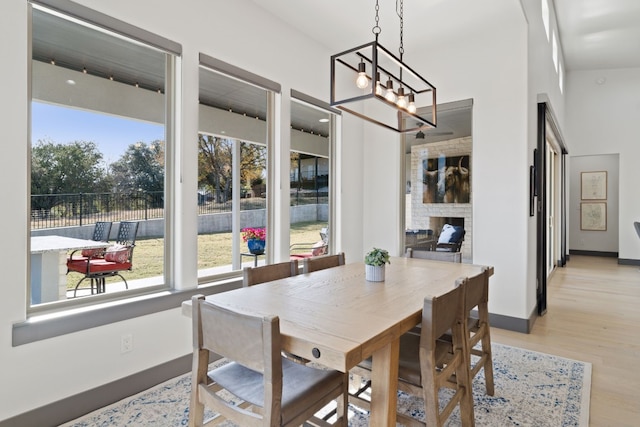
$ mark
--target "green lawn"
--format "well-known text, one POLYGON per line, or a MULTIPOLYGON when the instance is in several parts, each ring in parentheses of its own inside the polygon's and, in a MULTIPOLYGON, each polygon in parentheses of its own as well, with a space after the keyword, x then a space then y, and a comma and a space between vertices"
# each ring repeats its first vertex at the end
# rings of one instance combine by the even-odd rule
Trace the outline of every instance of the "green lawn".
MULTIPOLYGON (((137 239, 133 261, 134 267, 132 271, 122 273, 128 281, 143 278, 163 275, 163 247, 164 239, 160 238, 137 239)), ((232 244, 230 232, 198 235, 198 269, 208 268, 227 265, 231 265, 231 248, 232 244)), ((328 225, 324 222, 304 222, 292 225, 290 232, 291 243, 316 242, 320 240, 319 230, 328 225)), ((78 273, 72 272, 67 275, 67 288, 73 288, 83 276, 78 273)), ((240 238, 241 251, 246 250, 246 244, 240 238)), ((107 283, 122 280, 116 277, 108 279, 107 283)), ((89 285, 83 282, 83 286, 89 285)))

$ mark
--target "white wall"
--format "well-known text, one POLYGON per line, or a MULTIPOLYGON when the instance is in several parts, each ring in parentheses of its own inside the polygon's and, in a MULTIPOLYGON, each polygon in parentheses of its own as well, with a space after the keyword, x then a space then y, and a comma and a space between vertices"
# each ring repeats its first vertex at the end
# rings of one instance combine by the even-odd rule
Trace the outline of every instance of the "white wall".
MULTIPOLYGON (((618 241, 619 231, 619 200, 618 196, 619 180, 619 155, 615 154, 603 155, 571 156, 570 175, 570 199, 567 205, 570 218, 569 235, 569 250, 575 250, 617 253, 619 245, 618 241), (607 171, 607 195, 606 200, 598 200, 598 202, 606 202, 606 211, 607 221, 605 231, 591 231, 581 230, 581 172, 607 171)), ((634 229, 632 225, 627 227, 627 232, 634 229)))
MULTIPOLYGON (((570 156, 619 154, 619 213, 618 250, 620 259, 640 260, 640 241, 633 228, 633 222, 640 220, 640 197, 638 197, 638 184, 640 180, 640 169, 637 162, 640 157, 640 145, 638 141, 638 124, 640 120, 640 69, 616 69, 568 72, 567 99, 566 136, 571 142, 570 156)), ((578 248, 572 241, 571 248, 578 248)))

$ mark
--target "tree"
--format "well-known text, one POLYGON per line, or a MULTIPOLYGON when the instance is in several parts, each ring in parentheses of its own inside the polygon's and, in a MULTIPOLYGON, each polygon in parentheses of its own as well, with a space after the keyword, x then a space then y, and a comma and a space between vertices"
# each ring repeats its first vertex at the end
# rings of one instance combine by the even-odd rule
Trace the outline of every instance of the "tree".
POLYGON ((130 193, 138 191, 153 192, 164 191, 164 141, 155 141, 148 144, 142 142, 138 142, 130 145, 122 156, 110 166, 113 177, 114 187, 114 192, 126 193, 130 193))
POLYGON ((32 149, 31 176, 31 195, 48 195, 41 197, 33 197, 32 209, 43 209, 48 211, 60 202, 60 198, 53 195, 76 193, 90 193, 107 191, 111 185, 111 180, 102 163, 104 157, 94 142, 76 141, 64 144, 51 141, 39 140, 32 149))
MULTIPOLYGON (((217 202, 222 203, 230 199, 232 186, 232 166, 233 140, 207 135, 200 134, 198 139, 199 143, 199 187, 208 188, 214 195, 217 202)), ((242 186, 247 186, 254 181, 261 178, 266 166, 266 147, 256 144, 241 142, 240 179, 242 186)))

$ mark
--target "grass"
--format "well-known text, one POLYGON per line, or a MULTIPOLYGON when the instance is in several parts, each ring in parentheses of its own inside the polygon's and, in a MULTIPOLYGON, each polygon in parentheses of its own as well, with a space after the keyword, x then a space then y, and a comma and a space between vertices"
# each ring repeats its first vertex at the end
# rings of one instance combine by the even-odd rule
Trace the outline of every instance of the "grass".
MULTIPOLYGON (((134 267, 132 271, 122 273, 127 280, 132 280, 158 276, 162 276, 164 263, 164 238, 141 238, 136 241, 133 262, 134 267)), ((198 236, 198 259, 197 268, 202 269, 230 265, 232 261, 231 253, 232 241, 232 232, 204 234, 198 236)), ((320 240, 319 230, 328 225, 324 222, 317 222, 304 222, 293 224, 290 229, 290 243, 314 243, 320 240)), ((83 276, 81 273, 72 272, 67 275, 67 288, 72 290, 83 276)), ((246 249, 246 245, 239 236, 241 252, 246 249)), ((122 281, 117 277, 107 279, 107 283, 122 281)), ((88 280, 81 286, 88 286, 88 280)))

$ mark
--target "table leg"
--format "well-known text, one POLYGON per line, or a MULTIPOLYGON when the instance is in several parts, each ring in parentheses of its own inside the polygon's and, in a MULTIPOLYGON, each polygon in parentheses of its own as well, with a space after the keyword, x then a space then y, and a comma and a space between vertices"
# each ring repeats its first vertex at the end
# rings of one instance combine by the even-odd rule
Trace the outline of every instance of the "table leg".
POLYGON ((399 350, 399 339, 395 339, 386 346, 374 352, 372 359, 372 388, 371 405, 370 426, 396 426, 398 368, 399 350))
POLYGON ((37 304, 45 302, 55 301, 66 298, 66 252, 51 251, 31 255, 31 304, 37 304))

